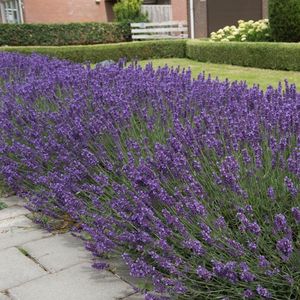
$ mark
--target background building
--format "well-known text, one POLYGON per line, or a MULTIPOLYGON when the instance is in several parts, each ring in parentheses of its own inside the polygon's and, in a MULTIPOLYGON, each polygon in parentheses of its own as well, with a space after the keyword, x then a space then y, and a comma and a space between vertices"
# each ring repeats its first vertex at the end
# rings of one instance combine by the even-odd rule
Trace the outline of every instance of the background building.
MULTIPOLYGON (((81 22, 109 22, 113 21, 113 6, 116 2, 116 0, 0 0, 0 22, 5 23, 58 23, 81 22)), ((147 11, 154 22, 156 17, 161 18, 159 21, 168 21, 170 20, 187 21, 187 0, 144 0, 143 11, 147 11)))
POLYGON ((192 26, 194 26, 194 37, 196 38, 207 37, 212 32, 229 25, 236 25, 238 20, 255 20, 263 19, 268 17, 268 0, 189 0, 188 4, 190 31, 192 26))

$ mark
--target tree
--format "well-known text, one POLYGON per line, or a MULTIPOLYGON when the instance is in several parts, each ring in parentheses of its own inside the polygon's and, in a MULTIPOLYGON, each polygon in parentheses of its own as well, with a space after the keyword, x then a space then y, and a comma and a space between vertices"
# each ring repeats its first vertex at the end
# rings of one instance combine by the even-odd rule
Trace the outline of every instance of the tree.
POLYGON ((147 22, 148 18, 146 14, 142 13, 141 9, 142 1, 143 0, 121 0, 115 4, 113 8, 117 22, 125 23, 138 22, 147 22))

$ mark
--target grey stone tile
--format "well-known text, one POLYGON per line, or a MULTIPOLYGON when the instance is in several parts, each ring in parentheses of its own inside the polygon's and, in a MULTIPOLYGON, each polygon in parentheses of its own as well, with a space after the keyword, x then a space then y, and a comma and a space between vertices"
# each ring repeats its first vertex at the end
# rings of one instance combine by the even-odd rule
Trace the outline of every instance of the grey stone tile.
POLYGON ((44 276, 38 279, 8 290, 13 300, 51 300, 55 299, 62 300, 112 300, 125 298, 133 293, 132 287, 119 279, 108 271, 100 271, 92 269, 89 264, 85 263, 73 267, 60 272, 44 276))
POLYGON ((4 231, 9 228, 30 228, 37 227, 31 220, 26 217, 22 215, 14 218, 5 219, 0 221, 0 233, 4 231))
POLYGON ((12 287, 17 286, 21 284, 44 275, 47 274, 41 267, 23 254, 16 248, 11 248, 6 250, 0 251, 0 291, 2 291, 12 287))
POLYGON ((4 293, 0 293, 0 300, 10 300, 10 298, 6 295, 4 293))
POLYGON ((88 251, 85 250, 83 243, 80 239, 75 237, 70 234, 64 234, 62 235, 58 235, 52 236, 48 238, 27 243, 22 246, 30 255, 40 263, 48 270, 52 272, 57 272, 80 263, 87 262, 91 261, 91 257, 88 251))
POLYGON ((20 217, 16 217, 18 218, 4 220, 1 222, 0 231, 0 250, 12 247, 21 245, 30 241, 41 239, 45 237, 49 237, 51 234, 47 232, 36 227, 34 224, 29 222, 25 219, 20 217))
POLYGON ((24 206, 26 202, 25 200, 17 196, 9 196, 11 197, 1 198, 0 197, 0 202, 1 202, 5 203, 8 207, 15 206, 24 206))
POLYGON ((9 218, 13 218, 18 216, 23 215, 29 214, 29 211, 26 209, 22 207, 16 206, 11 206, 13 207, 9 207, 2 210, 0 210, 0 220, 4 220, 9 218))

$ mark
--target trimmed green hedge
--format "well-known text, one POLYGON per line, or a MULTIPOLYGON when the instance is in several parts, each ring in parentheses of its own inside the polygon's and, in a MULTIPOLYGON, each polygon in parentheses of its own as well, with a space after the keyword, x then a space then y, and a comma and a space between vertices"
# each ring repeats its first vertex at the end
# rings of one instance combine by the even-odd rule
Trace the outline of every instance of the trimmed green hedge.
POLYGON ((67 59, 76 62, 86 62, 97 63, 104 60, 118 60, 125 57, 129 60, 137 58, 141 60, 151 58, 166 58, 173 57, 184 58, 186 55, 186 40, 166 40, 162 41, 153 41, 133 42, 112 44, 98 45, 67 46, 55 47, 57 46, 48 47, 1 47, 0 51, 18 52, 27 54, 30 53, 38 53, 63 59, 67 59))
POLYGON ((40 45, 38 46, 48 45, 52 46, 57 45, 76 45, 97 44, 112 43, 130 40, 130 29, 129 25, 117 23, 71 23, 67 24, 0 24, 0 46, 4 45, 11 46, 33 46, 40 45))
POLYGON ((262 68, 270 69, 287 70, 300 71, 300 43, 280 43, 260 42, 256 43, 252 42, 210 42, 188 41, 186 52, 188 58, 199 61, 206 62, 237 65, 240 66, 262 68))
POLYGON ((249 67, 284 70, 300 71, 300 43, 277 43, 261 42, 257 43, 251 42, 246 43, 238 42, 220 42, 198 41, 174 40, 159 40, 157 41, 145 41, 98 45, 63 46, 33 47, 0 47, 0 51, 5 51, 25 53, 38 53, 63 59, 67 59, 76 62, 86 62, 97 63, 104 60, 112 60, 116 61, 123 57, 129 60, 136 59, 172 58, 170 57, 182 58, 186 57, 197 61, 235 65, 249 67))

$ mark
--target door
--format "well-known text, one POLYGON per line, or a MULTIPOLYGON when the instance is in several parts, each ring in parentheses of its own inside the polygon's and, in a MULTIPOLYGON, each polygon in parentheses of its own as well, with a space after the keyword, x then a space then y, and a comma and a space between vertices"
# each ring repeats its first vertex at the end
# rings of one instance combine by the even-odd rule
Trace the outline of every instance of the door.
POLYGON ((207 0, 208 34, 214 31, 216 31, 226 26, 236 25, 238 20, 242 19, 246 21, 249 20, 257 20, 262 19, 262 0, 207 0))

